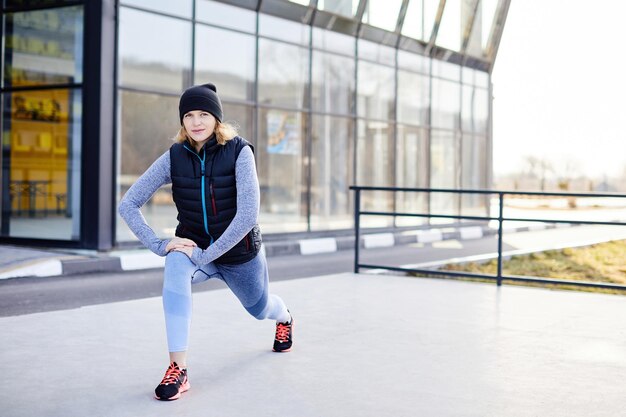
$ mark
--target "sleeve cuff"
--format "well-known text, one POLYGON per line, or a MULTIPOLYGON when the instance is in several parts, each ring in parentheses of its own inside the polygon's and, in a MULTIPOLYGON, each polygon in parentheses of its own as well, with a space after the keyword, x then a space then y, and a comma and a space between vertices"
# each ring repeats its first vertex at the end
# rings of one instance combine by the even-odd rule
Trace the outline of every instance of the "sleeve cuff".
POLYGON ((202 249, 198 247, 194 247, 191 258, 190 258, 193 263, 199 266, 201 266, 200 258, 202 257, 203 251, 202 249))
POLYGON ((161 240, 157 248, 156 254, 160 256, 166 256, 167 254, 167 246, 171 240, 172 239, 163 239, 165 240, 161 240))

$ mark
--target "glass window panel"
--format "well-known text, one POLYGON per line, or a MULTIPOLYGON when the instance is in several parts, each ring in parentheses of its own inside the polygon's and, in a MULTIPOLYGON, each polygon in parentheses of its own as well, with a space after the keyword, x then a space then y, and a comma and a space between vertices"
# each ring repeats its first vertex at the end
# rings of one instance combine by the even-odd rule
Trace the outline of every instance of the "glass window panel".
POLYGON ((125 8, 120 9, 120 31, 118 45, 121 67, 119 79, 122 86, 151 89, 158 91, 169 91, 178 93, 191 83, 191 23, 171 18, 125 8))
MULTIPOLYGON (((464 135, 462 142, 462 166, 461 185, 463 189, 485 189, 489 188, 487 182, 487 142, 485 136, 464 135)), ((487 200, 486 196, 478 194, 464 194, 461 199, 462 203, 462 211, 464 215, 472 215, 485 216, 487 213, 487 200)))
POLYGON ((255 87, 255 58, 256 42, 254 36, 221 29, 214 28, 202 25, 196 25, 195 76, 195 84, 202 84, 210 81, 215 84, 222 99, 229 98, 243 100, 253 100, 255 87))
POLYGON ((428 41, 430 36, 429 29, 425 31, 424 23, 424 4, 423 0, 411 0, 407 9, 407 12, 403 23, 402 34, 406 36, 421 40, 428 41))
POLYGON ((395 66, 395 56, 396 50, 391 47, 376 43, 363 39, 358 39, 358 54, 359 58, 367 59, 391 66, 395 66))
POLYGON ((312 28, 313 34, 313 46, 317 48, 354 56, 355 52, 355 38, 347 35, 330 31, 315 27, 312 28))
POLYGON ((455 51, 459 51, 461 46, 462 28, 461 7, 461 0, 447 0, 445 6, 444 11, 436 40, 436 44, 445 48, 450 49, 455 51))
POLYGON ((431 122, 432 126, 451 129, 455 129, 459 127, 460 119, 460 84, 455 82, 433 78, 432 81, 432 109, 431 122))
POLYGON ((498 5, 501 0, 481 0, 481 4, 479 6, 479 10, 481 10, 481 41, 483 50, 487 49, 488 42, 498 5))
POLYGON ((259 34, 265 36, 299 44, 308 45, 310 37, 310 26, 296 22, 261 13, 259 15, 259 34))
POLYGON ((461 73, 461 66, 456 64, 436 59, 432 59, 432 75, 435 77, 439 77, 449 79, 455 81, 460 81, 461 73))
POLYGON ((196 20, 212 24, 254 33, 256 29, 256 12, 243 8, 208 0, 196 0, 196 20))
MULTIPOLYGON (((357 134, 357 184, 363 186, 393 186, 394 153, 393 144, 393 134, 391 125, 385 122, 364 120, 359 120, 357 134)), ((361 210, 388 211, 393 210, 393 193, 378 191, 368 191, 361 194, 361 210)), ((366 216, 361 219, 361 227, 386 227, 392 225, 392 218, 384 216, 366 216)))
POLYGON ((423 75, 400 70, 398 72, 398 99, 397 120, 403 123, 426 126, 428 123, 430 99, 430 77, 423 75))
POLYGON ((475 83, 475 76, 476 70, 473 69, 469 67, 462 67, 462 83, 468 85, 474 85, 475 83))
POLYGON ((438 8, 440 0, 424 0, 424 32, 425 36, 424 40, 429 41, 431 37, 434 26, 438 8))
POLYGON ((57 5, 61 6, 68 3, 75 3, 77 0, 5 0, 4 4, 6 8, 20 7, 24 7, 24 6, 33 8, 45 6, 52 6, 57 5))
POLYGON ((354 125, 351 119, 326 116, 313 116, 312 123, 311 185, 311 230, 346 229, 353 227, 352 193, 348 187, 353 184, 354 125))
POLYGON ((272 109, 259 109, 259 142, 255 149, 261 194, 260 222, 263 226, 263 232, 283 232, 302 231, 307 229, 306 208, 307 195, 306 176, 306 166, 304 162, 305 148, 305 122, 303 113, 272 109))
POLYGON ((289 1, 294 3, 303 5, 308 6, 310 2, 310 0, 289 0, 289 1))
POLYGON ((317 51, 313 51, 312 93, 313 109, 322 112, 344 114, 352 114, 354 109, 355 73, 355 63, 354 59, 321 52, 317 51))
POLYGON ((2 221, 0 232, 2 236, 63 240, 80 240, 81 137, 82 123, 82 95, 79 89, 51 89, 40 91, 22 91, 3 95, 3 112, 2 119, 4 148, 2 166, 2 221))
MULTIPOLYGON (((427 129, 401 125, 399 123, 397 136, 396 181, 396 187, 419 188, 428 188, 428 152, 427 129)), ((426 193, 400 192, 396 194, 396 208, 397 212, 414 213, 427 213, 428 209, 426 193)), ((420 218, 397 217, 396 226, 408 226, 424 224, 427 220, 420 218)))
POLYGON ((178 0, 174 1, 170 0, 121 0, 121 3, 125 5, 130 5, 156 11, 168 14, 184 17, 191 18, 192 4, 192 0, 178 0))
POLYGON ((395 84, 394 69, 388 67, 370 63, 368 62, 360 61, 358 72, 358 115, 362 117, 371 118, 382 120, 388 120, 393 118, 393 108, 395 88, 395 84))
POLYGON ((488 90, 477 88, 470 86, 463 86, 462 111, 462 127, 464 131, 486 134, 488 127, 489 103, 488 90))
POLYGON ((324 10, 333 13, 341 15, 350 17, 354 17, 358 8, 359 0, 318 0, 317 6, 320 10, 324 10))
MULTIPOLYGON (((118 202, 121 197, 147 168, 173 144, 172 138, 176 135, 180 127, 180 121, 178 115, 178 97, 139 93, 126 91, 121 91, 119 96, 121 108, 120 138, 119 142, 120 174, 118 178, 118 202)), ((177 223, 176 217, 177 213, 171 197, 171 186, 167 185, 158 190, 151 199, 141 210, 148 223, 159 237, 172 237, 177 223)), ((137 240, 118 214, 117 219, 117 241, 123 241, 137 240)))
POLYGON ((475 82, 477 86, 485 88, 489 88, 490 82, 490 78, 489 73, 481 71, 476 71, 475 76, 475 82))
POLYGON ((234 126, 238 132, 239 136, 244 138, 254 145, 255 141, 255 136, 253 124, 254 120, 254 109, 252 106, 236 105, 223 102, 222 104, 224 115, 224 121, 234 126))
POLYGON ((402 50, 398 50, 398 67, 413 71, 421 72, 427 74, 430 72, 430 58, 414 53, 402 50))
POLYGON ((3 83, 4 87, 27 86, 78 83, 82 82, 83 52, 83 6, 78 6, 25 12, 9 13, 5 15, 3 40, 4 52, 4 70, 3 83))
POLYGON ((308 62, 309 54, 307 49, 265 39, 259 39, 259 75, 258 100, 260 104, 277 105, 292 108, 302 108, 307 107, 306 85, 308 81, 308 62))
POLYGON ((476 11, 476 16, 475 16, 469 37, 465 53, 469 55, 481 58, 483 57, 483 50, 481 44, 482 29, 481 25, 482 17, 480 3, 476 11))
MULTIPOLYGON (((458 178, 459 174, 458 169, 459 165, 458 150, 458 140, 454 132, 448 131, 433 130, 431 132, 431 147, 430 151, 431 161, 430 169, 431 181, 431 188, 455 189, 459 187, 458 178)), ((431 214, 454 214, 458 213, 458 197, 451 193, 431 193, 431 214)))
POLYGON ((395 31, 402 0, 368 0, 364 11, 362 22, 374 26, 390 31, 395 31))

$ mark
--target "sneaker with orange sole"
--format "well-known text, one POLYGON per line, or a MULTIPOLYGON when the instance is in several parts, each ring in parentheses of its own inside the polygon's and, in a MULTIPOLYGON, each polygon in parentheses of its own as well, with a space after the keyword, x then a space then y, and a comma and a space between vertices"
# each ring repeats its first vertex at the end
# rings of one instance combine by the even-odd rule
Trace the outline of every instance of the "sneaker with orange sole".
POLYGON ((280 323, 276 323, 276 330, 274 343, 273 348, 273 352, 289 352, 292 346, 293 326, 293 318, 292 316, 290 322, 280 323))
POLYGON ((160 384, 155 388, 155 398, 159 400, 166 401, 176 400, 176 399, 180 398, 181 394, 189 390, 190 386, 187 375, 187 369, 181 369, 176 362, 172 362, 168 368, 160 384))

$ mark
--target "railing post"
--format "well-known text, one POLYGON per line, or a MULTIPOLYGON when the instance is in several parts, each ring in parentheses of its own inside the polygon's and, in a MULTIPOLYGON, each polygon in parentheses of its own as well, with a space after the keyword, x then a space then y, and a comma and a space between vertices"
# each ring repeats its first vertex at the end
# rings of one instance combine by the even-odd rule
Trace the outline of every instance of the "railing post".
POLYGON ((499 221, 498 230, 498 244, 497 277, 497 286, 502 286, 502 251, 503 229, 503 192, 498 192, 499 200, 499 208, 498 223, 499 221))
POLYGON ((354 204, 355 216, 355 248, 354 269, 354 273, 359 273, 359 250, 360 244, 359 246, 360 240, 360 196, 361 190, 358 188, 356 188, 355 200, 354 204))

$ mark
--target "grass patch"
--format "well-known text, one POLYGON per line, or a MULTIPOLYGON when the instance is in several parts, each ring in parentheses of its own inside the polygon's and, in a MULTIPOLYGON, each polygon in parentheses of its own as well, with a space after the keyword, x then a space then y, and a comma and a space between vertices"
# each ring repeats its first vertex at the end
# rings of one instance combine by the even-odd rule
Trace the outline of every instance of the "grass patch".
MULTIPOLYGON (((626 285, 626 240, 621 240, 602 243, 585 247, 554 250, 523 255, 514 256, 507 260, 503 261, 503 275, 519 275, 576 281, 582 281, 608 283, 626 285)), ((444 270, 490 274, 495 275, 497 271, 497 259, 482 263, 450 264, 440 268, 444 270)), ((626 291, 607 289, 601 289, 562 285, 552 285, 528 283, 517 283, 522 285, 539 286, 546 288, 571 289, 596 292, 626 294, 626 291)))

